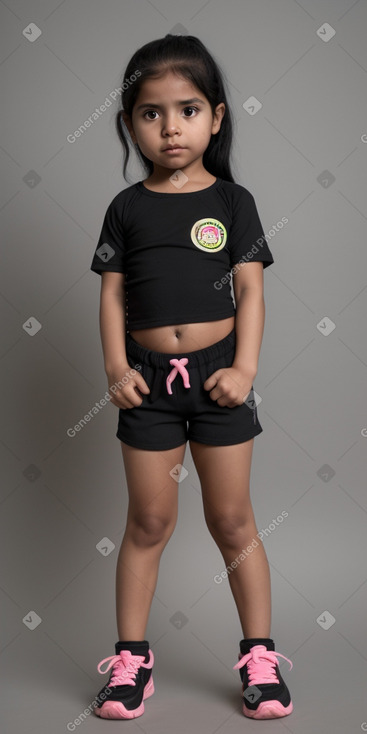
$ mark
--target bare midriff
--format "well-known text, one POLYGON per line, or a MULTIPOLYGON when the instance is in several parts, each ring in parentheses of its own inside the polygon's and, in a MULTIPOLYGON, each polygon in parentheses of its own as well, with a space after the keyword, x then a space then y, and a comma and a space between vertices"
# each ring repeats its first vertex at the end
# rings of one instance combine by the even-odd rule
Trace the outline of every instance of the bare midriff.
POLYGON ((133 330, 129 332, 133 339, 143 347, 159 352, 168 353, 177 353, 190 352, 205 348, 223 339, 231 332, 234 327, 235 321, 235 316, 216 321, 187 324, 171 325, 145 329, 133 330))

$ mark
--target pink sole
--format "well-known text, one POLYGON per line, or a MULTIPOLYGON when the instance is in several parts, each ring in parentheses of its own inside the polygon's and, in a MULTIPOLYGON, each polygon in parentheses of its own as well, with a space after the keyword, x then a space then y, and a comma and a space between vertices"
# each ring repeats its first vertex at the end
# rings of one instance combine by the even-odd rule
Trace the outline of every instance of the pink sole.
POLYGON ((244 715, 250 718, 257 719, 266 719, 279 718, 290 714, 293 710, 293 706, 292 701, 286 708, 278 701, 269 701, 260 703, 256 711, 247 708, 245 704, 243 706, 243 711, 244 715))
POLYGON ((152 675, 144 690, 143 699, 139 707, 133 710, 126 709, 122 703, 117 701, 107 701, 99 708, 95 708, 94 711, 97 716, 108 719, 132 719, 141 716, 144 712, 144 705, 143 701, 154 693, 155 690, 152 675))

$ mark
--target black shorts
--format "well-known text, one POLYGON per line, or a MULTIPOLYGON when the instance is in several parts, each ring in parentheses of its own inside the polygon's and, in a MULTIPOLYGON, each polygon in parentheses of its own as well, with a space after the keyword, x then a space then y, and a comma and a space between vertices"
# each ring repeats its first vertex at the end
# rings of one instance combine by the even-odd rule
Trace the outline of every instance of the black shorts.
POLYGON ((218 369, 232 366, 235 354, 236 335, 234 329, 225 338, 203 349, 185 353, 173 354, 153 351, 140 345, 131 337, 130 333, 126 333, 126 351, 128 363, 131 367, 139 370, 147 384, 151 392, 143 397, 141 405, 133 408, 119 409, 118 429, 116 435, 118 439, 134 447, 149 450, 164 450, 177 447, 191 440, 212 445, 232 445, 249 440, 262 432, 253 395, 253 385, 245 403, 234 407, 221 406, 211 398, 208 391, 204 389, 203 384, 210 375, 218 369), (186 357, 187 361, 183 367, 171 364, 169 360, 180 360, 186 357), (191 385, 185 388, 185 381, 191 385), (167 377, 171 375, 167 385, 167 377))

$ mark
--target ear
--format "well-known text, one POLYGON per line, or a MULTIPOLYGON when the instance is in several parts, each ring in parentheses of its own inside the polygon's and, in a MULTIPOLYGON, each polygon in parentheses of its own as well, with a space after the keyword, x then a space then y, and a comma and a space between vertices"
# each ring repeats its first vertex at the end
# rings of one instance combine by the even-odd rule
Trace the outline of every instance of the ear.
POLYGON ((214 117, 212 127, 212 134, 216 134, 220 129, 222 120, 225 113, 225 103, 221 103, 217 105, 217 106, 214 113, 214 117))

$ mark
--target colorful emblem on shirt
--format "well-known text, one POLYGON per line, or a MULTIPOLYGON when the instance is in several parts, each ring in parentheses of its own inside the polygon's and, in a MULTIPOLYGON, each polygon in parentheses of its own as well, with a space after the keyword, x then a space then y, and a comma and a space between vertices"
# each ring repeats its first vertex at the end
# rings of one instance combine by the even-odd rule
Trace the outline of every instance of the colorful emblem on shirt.
POLYGON ((227 238, 227 231, 223 224, 218 220, 211 218, 207 218, 196 221, 191 230, 191 241, 200 249, 206 251, 211 251, 216 252, 220 250, 225 246, 227 238))

